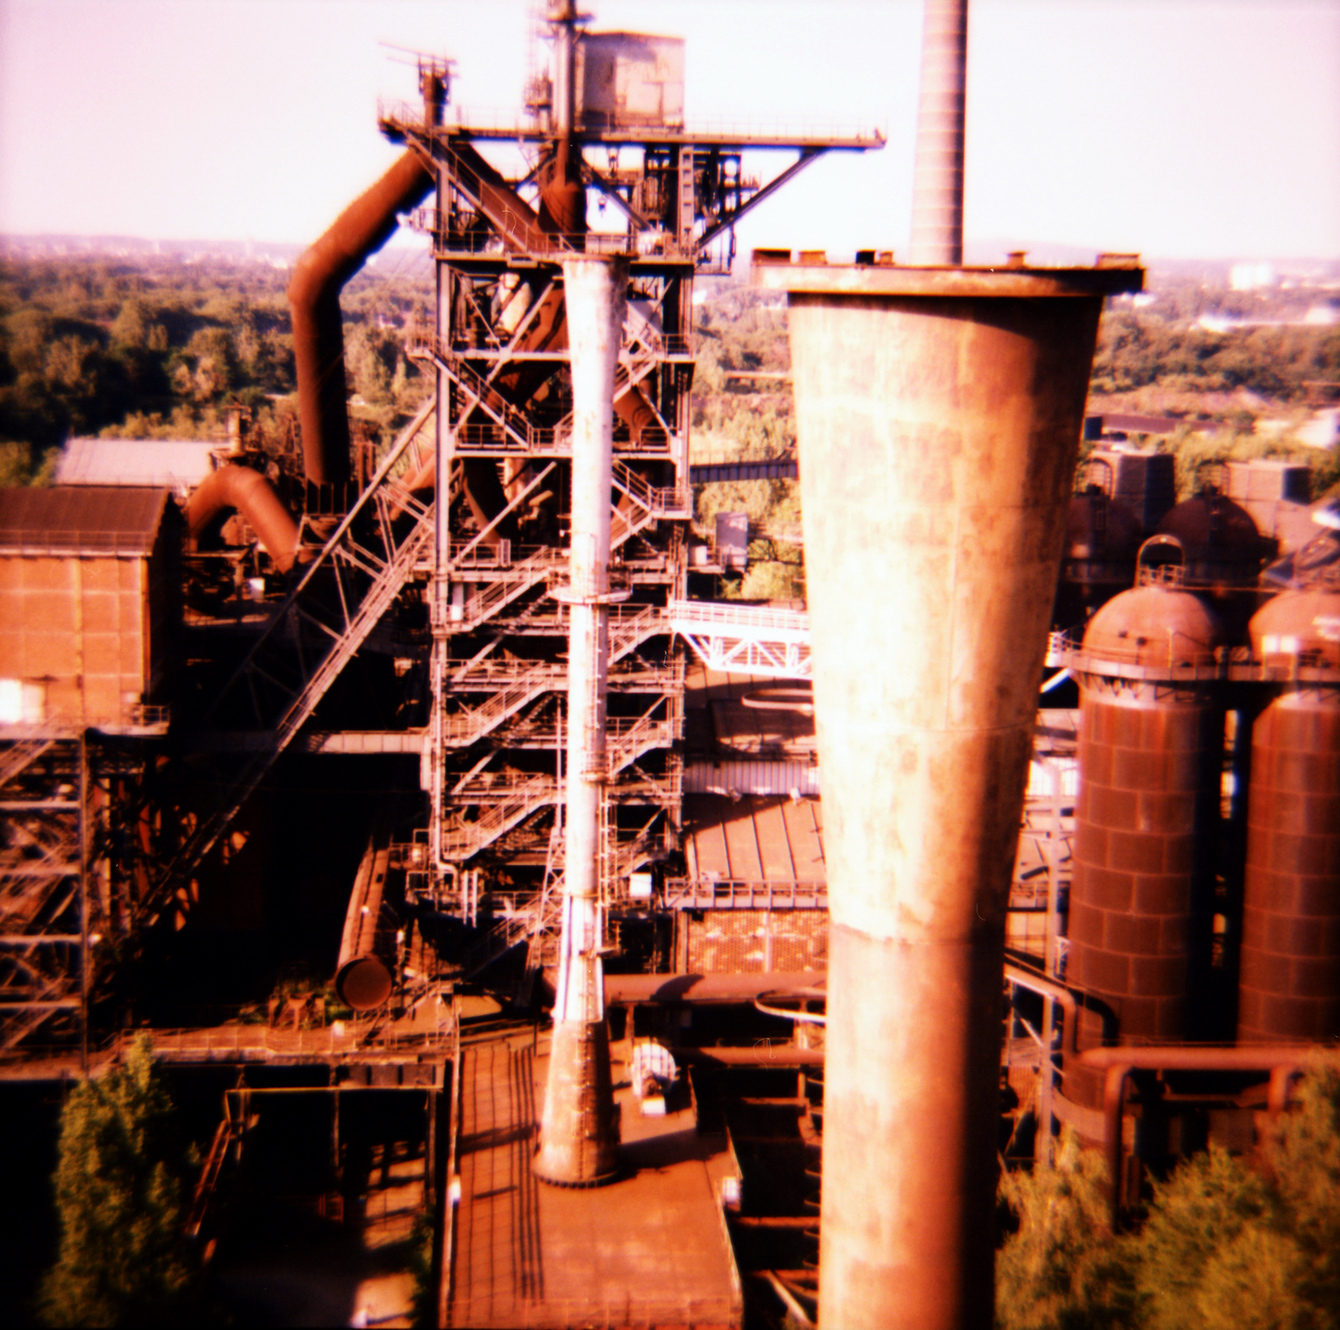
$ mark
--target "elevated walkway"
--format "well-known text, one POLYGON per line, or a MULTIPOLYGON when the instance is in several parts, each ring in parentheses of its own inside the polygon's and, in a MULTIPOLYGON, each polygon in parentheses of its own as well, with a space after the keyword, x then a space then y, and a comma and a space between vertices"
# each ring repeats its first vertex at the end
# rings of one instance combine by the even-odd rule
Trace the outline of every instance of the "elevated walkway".
POLYGON ((720 602, 683 600, 671 602, 667 610, 671 627, 710 670, 789 679, 811 678, 809 620, 806 612, 720 602))
POLYGON ((720 1204, 721 1182, 731 1171, 725 1137, 699 1136, 692 1106, 658 1117, 642 1117, 615 1048, 614 1080, 622 1118, 619 1181, 592 1190, 541 1186, 531 1171, 539 1103, 547 1073, 548 1038, 526 1032, 462 1048, 459 1147, 460 1198, 449 1265, 445 1325, 486 1330, 522 1327, 694 1327, 698 1330, 730 1330, 743 1324, 742 1294, 720 1204))

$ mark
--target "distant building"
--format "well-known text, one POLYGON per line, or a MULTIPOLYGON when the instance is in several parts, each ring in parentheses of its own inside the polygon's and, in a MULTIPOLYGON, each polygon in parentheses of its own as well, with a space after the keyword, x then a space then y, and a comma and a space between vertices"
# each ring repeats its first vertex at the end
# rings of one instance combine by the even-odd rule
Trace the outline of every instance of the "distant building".
POLYGON ((160 702, 167 683, 179 594, 180 512, 165 488, 0 488, 0 702, 0 724, 55 724, 117 731, 142 724, 144 704, 160 702))
POLYGON ((211 453, 220 447, 219 441, 103 438, 70 438, 57 463, 54 482, 57 486, 87 485, 169 488, 179 492, 197 487, 213 468, 211 453))
POLYGON ((1278 284, 1278 276, 1273 264, 1261 262, 1233 264, 1229 272, 1229 285, 1233 291, 1249 291, 1272 287, 1278 284))

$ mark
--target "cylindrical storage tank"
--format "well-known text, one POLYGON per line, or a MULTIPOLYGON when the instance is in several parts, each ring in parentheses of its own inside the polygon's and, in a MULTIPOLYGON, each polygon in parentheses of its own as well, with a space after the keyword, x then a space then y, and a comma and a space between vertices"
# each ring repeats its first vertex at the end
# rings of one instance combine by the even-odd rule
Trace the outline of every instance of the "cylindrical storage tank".
POLYGON ((1245 509, 1209 485, 1195 496, 1176 505, 1160 520, 1156 535, 1172 537, 1181 548, 1182 581, 1197 588, 1200 594, 1211 602, 1222 623, 1227 641, 1236 644, 1244 641, 1248 619, 1259 603, 1255 593, 1265 550, 1255 522, 1245 509))
MULTIPOLYGON (((1132 589, 1114 598, 1093 617, 1083 639, 1078 799, 1068 926, 1067 984, 1099 1000, 1108 1011, 1087 1005, 1080 1018, 1080 1045, 1091 1046, 1116 1033, 1122 1041, 1181 1040, 1193 1035, 1188 1008, 1200 964, 1207 960, 1213 887, 1213 836, 1217 827, 1224 728, 1223 709, 1210 686, 1178 675, 1212 663, 1223 632, 1213 612, 1191 593, 1157 585, 1132 589)), ((1101 1072, 1087 1079, 1080 1068, 1067 1068, 1066 1096, 1096 1108, 1101 1099, 1101 1072)))
POLYGON ((1340 591, 1287 591, 1268 603, 1251 619, 1250 632, 1254 653, 1269 666, 1283 667, 1292 678, 1259 716, 1253 729, 1237 1028, 1239 1041, 1329 1040, 1340 1036, 1340 591))
POLYGON ((1140 523, 1128 506, 1114 498, 1099 484, 1091 483, 1071 497, 1067 517, 1056 616, 1058 627, 1067 628, 1083 623, 1086 615, 1129 586, 1134 581, 1136 557, 1141 541, 1140 523))
POLYGON ((1044 655, 1096 329, 1104 291, 1139 289, 1140 270, 945 270, 867 266, 758 267, 756 281, 788 290, 812 641, 815 709, 824 789, 830 918, 819 1310, 823 1330, 961 1330, 991 1326, 1004 925, 1044 655))

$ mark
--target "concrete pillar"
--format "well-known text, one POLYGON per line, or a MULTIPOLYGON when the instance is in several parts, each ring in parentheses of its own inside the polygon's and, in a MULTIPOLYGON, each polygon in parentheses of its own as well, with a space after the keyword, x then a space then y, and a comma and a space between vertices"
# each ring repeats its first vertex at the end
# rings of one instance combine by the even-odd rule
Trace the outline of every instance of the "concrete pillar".
POLYGON ((922 55, 913 187, 911 242, 908 261, 912 265, 960 265, 962 257, 967 21, 968 0, 925 0, 922 55))
POLYGON ((568 736, 565 793, 565 871, 561 943, 549 1071, 535 1173, 545 1181, 572 1186, 593 1185, 614 1176, 617 1141, 610 1076, 608 1035, 603 1004, 601 891, 607 763, 605 743, 611 519, 613 391, 624 320, 627 262, 619 258, 581 256, 563 260, 574 400, 572 463, 570 585, 558 594, 569 604, 568 736))
POLYGON ((820 1321, 825 1330, 945 1330, 992 1325, 994 1197, 1004 918, 1066 510, 1103 292, 1139 288, 1139 269, 1044 272, 776 266, 756 269, 758 284, 788 289, 820 765, 824 772, 825 840, 831 917, 820 1260, 820 1321))

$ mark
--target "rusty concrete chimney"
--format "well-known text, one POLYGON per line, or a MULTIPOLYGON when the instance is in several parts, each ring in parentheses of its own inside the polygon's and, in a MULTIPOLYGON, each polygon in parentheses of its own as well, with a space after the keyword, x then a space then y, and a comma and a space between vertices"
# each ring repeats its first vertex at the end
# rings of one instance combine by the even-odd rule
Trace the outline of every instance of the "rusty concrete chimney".
POLYGON ((756 282, 788 291, 819 750, 824 786, 830 927, 819 1301, 822 1330, 987 1330, 993 1319, 993 1229, 1004 921, 1051 606, 1103 294, 1140 288, 1139 268, 973 270, 779 265, 756 268, 756 282))
POLYGON ((566 1186, 592 1186, 614 1176, 617 1143, 603 997, 601 867, 605 859, 606 715, 609 604, 621 595, 611 591, 608 572, 611 544, 612 439, 614 383, 624 321, 628 266, 624 258, 580 256, 563 260, 564 287, 571 354, 573 404, 570 583, 555 594, 569 604, 568 735, 565 792, 565 863, 562 928, 549 1069, 534 1171, 542 1180, 566 1186))
POLYGON ((962 261, 967 25, 968 0, 925 0, 922 56, 913 189, 911 242, 908 262, 915 266, 958 266, 962 261))

